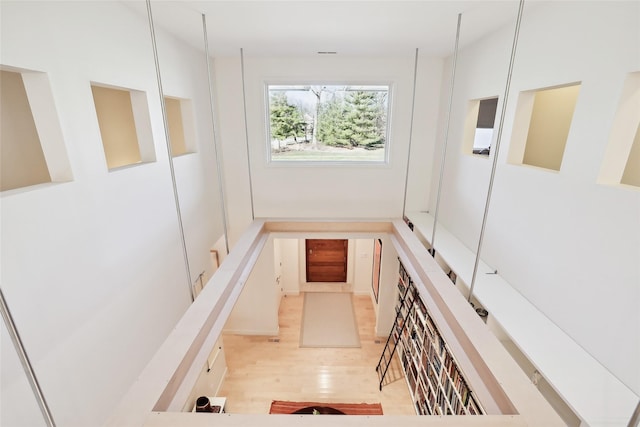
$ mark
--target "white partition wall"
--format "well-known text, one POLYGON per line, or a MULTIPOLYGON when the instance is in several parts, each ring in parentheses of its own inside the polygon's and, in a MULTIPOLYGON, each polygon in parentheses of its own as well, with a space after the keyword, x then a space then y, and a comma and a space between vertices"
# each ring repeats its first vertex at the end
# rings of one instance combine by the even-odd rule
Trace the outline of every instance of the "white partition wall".
MULTIPOLYGON (((257 56, 258 52, 246 51, 244 82, 246 92, 247 126, 255 215, 261 217, 343 218, 348 217, 399 217, 402 213, 411 113, 414 58, 410 56, 371 57, 345 56, 330 57, 317 55, 303 58, 289 57, 282 58, 257 56), (369 84, 382 83, 391 85, 389 151, 389 163, 385 165, 274 165, 267 162, 267 119, 265 84, 275 83, 317 84, 327 83, 340 84, 369 84)), ((248 202, 249 188, 245 142, 245 126, 242 99, 237 95, 242 94, 240 58, 216 58, 215 70, 220 133, 224 151, 226 182, 228 187, 231 228, 241 231, 251 219, 248 202)), ((436 89, 440 81, 440 59, 420 58, 419 82, 422 93, 417 104, 418 127, 422 132, 416 153, 423 153, 434 143, 435 127, 425 128, 435 122, 435 111, 438 99, 436 89)), ((422 192, 415 187, 416 197, 423 197, 422 192)))
MULTIPOLYGON (((637 308, 640 301, 640 193, 637 188, 597 183, 626 79, 640 68, 640 5, 636 2, 550 2, 546 4, 526 4, 521 28, 503 131, 482 256, 483 261, 589 354, 638 395, 640 390, 640 314, 637 308), (510 163, 509 158, 517 137, 524 132, 518 110, 523 93, 540 88, 563 86, 577 82, 581 84, 559 171, 510 163)), ((491 163, 485 159, 463 154, 461 143, 468 101, 481 97, 503 93, 508 63, 508 51, 514 28, 509 26, 461 50, 453 100, 453 111, 439 222, 473 253, 477 246, 491 163)), ((474 262, 469 257, 469 265, 456 266, 461 274, 472 268, 474 262)), ((630 414, 619 414, 620 423, 630 418, 630 414)), ((438 182, 432 181, 432 197, 438 182)), ((438 231, 434 242, 438 246, 438 231)))
MULTIPOLYGON (((54 154, 68 156, 71 172, 64 181, 2 192, 2 289, 57 425, 64 426, 100 425, 188 307, 190 298, 177 224, 147 17, 118 2, 2 2, 0 64, 47 74, 65 147, 54 154), (91 92, 94 81, 144 92, 148 103, 149 130, 155 161, 108 172, 91 92)), ((177 167, 185 221, 194 283, 202 270, 212 271, 209 249, 221 233, 221 228, 205 223, 215 215, 206 189, 217 184, 201 167, 210 151, 205 147, 196 154, 180 158, 177 167)), ((166 35, 161 38, 171 71, 167 85, 174 94, 194 99, 198 136, 206 136, 209 113, 204 55, 174 38, 166 35)), ((29 405, 33 398, 30 389, 12 381, 21 369, 10 357, 2 357, 2 426, 32 426, 33 420, 9 409, 17 401, 29 405)), ((3 352, 12 351, 11 342, 2 337, 3 352)), ((30 408, 38 416, 37 405, 30 408)))
POLYGON ((279 290, 276 286, 276 276, 274 266, 274 239, 270 238, 265 245, 263 250, 250 273, 237 302, 234 306, 224 329, 225 333, 247 335, 261 335, 272 336, 277 335, 279 330, 278 315, 280 296, 279 290))
MULTIPOLYGON (((191 305, 188 286, 207 282, 215 269, 211 248, 217 249, 220 263, 226 256, 220 220, 213 140, 215 131, 220 149, 231 248, 256 219, 271 217, 337 222, 354 218, 396 220, 407 211, 434 211, 446 123, 452 58, 423 53, 418 54, 414 112, 414 45, 401 52, 282 56, 244 49, 244 65, 223 38, 209 77, 202 51, 167 31, 171 24, 189 23, 186 33, 200 37, 202 15, 180 2, 150 2, 168 20, 155 28, 164 93, 159 93, 145 2, 1 1, 0 69, 28 71, 26 91, 47 86, 46 101, 32 105, 35 117, 54 110, 45 121, 46 134, 54 143, 41 142, 52 182, 1 192, 2 288, 58 426, 101 425, 191 305), (265 83, 385 84, 391 88, 387 164, 274 165, 267 162, 267 117, 265 83), (147 99, 145 161, 109 171, 91 91, 91 82, 130 90, 147 99), (172 158, 167 151, 161 104, 163 96, 183 100, 189 111, 182 115, 185 139, 195 143, 186 154, 172 158), (208 78, 214 79, 215 130, 211 118, 208 78), (181 239, 172 174, 184 228, 184 248, 181 239), (181 3, 180 14, 172 15, 170 5, 181 3)), ((640 70, 640 4, 636 1, 526 2, 506 113, 500 117, 514 26, 513 16, 479 38, 463 23, 439 218, 464 253, 462 265, 455 265, 441 251, 439 260, 455 270, 458 288, 467 288, 482 220, 493 150, 489 156, 464 154, 464 131, 470 101, 499 96, 496 120, 505 119, 482 257, 484 283, 497 283, 497 298, 513 294, 586 354, 608 375, 624 383, 633 399, 640 394, 640 195, 636 185, 621 185, 605 162, 617 123, 632 114, 622 106, 640 70), (518 111, 534 90, 581 84, 558 171, 513 162, 521 154, 512 141, 529 130, 518 126, 531 120, 518 111)), ((304 282, 302 236, 294 231, 271 234, 281 246, 266 251, 246 289, 258 290, 243 307, 237 329, 255 333, 253 313, 264 334, 277 333, 278 290, 296 293, 304 282), (276 267, 276 256, 285 261, 276 267)), ((25 417, 34 396, 18 374, 19 366, 3 334, 0 424, 22 427, 39 422, 25 417), (27 407, 4 411, 15 402, 25 402, 27 407)), ((389 235, 384 235, 376 334, 386 336, 392 326, 398 254, 389 235)), ((357 293, 370 293, 370 240, 377 234, 355 235, 349 277, 357 293)), ((634 145, 628 141, 610 153, 616 166, 630 163, 620 154, 634 145)), ((478 320, 456 293, 456 304, 472 324, 478 320)), ((480 18, 491 2, 459 2, 479 5, 474 19, 480 18)), ((521 310, 515 326, 530 324, 521 310)), ((606 407, 607 390, 595 397, 606 407)), ((613 414, 626 421, 632 414, 613 414)), ((568 387, 582 387, 577 378, 568 387)))

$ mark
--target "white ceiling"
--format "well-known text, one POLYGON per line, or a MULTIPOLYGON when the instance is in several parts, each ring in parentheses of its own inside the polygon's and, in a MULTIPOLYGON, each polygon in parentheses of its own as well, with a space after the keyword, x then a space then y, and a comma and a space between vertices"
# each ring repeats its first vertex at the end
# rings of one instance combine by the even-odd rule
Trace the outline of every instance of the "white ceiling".
MULTIPOLYGON (((462 20, 460 41, 461 47, 505 25, 513 25, 518 8, 518 0, 485 1, 479 0, 465 1, 447 0, 380 1, 298 0, 272 1, 268 0, 202 1, 176 0, 172 1, 150 0, 155 26, 167 29, 194 46, 203 47, 202 14, 206 15, 209 48, 212 55, 238 55, 241 47, 246 55, 288 56, 317 55, 317 51, 333 51, 347 55, 410 55, 419 47, 421 55, 446 56, 453 53, 458 15, 462 12, 462 20)), ((125 2, 141 13, 146 13, 145 3, 141 1, 125 2)))

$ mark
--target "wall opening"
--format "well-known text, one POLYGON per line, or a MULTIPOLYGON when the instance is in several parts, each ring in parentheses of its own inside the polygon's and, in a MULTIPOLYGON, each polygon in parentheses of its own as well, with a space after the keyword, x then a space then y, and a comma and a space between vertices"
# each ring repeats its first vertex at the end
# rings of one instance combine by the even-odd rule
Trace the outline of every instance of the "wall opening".
POLYGON ((640 188, 640 123, 637 129, 623 174, 621 181, 622 184, 632 185, 640 188))
POLYGON ((92 84, 91 87, 106 160, 109 170, 141 163, 155 161, 155 155, 151 136, 150 121, 146 99, 144 92, 96 84, 92 84))
POLYGON ((0 74, 1 124, 1 173, 2 191, 44 183, 52 181, 50 176, 22 78, 21 73, 1 70, 0 74))
POLYGON ((193 118, 191 104, 190 100, 171 97, 164 97, 166 110, 172 156, 175 157, 195 152, 195 140, 193 128, 193 118))
POLYGON ((640 104, 640 72, 629 73, 625 80, 620 101, 614 118, 607 148, 597 182, 604 184, 640 187, 640 116, 638 108, 640 104))
POLYGON ((13 190, 45 183, 68 181, 73 179, 48 78, 46 73, 7 67, 0 67, 0 130, 0 173, 1 191, 13 190))
POLYGON ((492 98, 471 100, 468 105, 467 117, 465 124, 463 143, 463 152, 466 154, 475 154, 485 156, 489 155, 493 139, 498 98, 493 96, 492 98))
POLYGON ((521 93, 517 107, 509 159, 509 163, 528 165, 558 171, 560 170, 567 140, 581 84, 577 83, 558 87, 540 89, 521 93))

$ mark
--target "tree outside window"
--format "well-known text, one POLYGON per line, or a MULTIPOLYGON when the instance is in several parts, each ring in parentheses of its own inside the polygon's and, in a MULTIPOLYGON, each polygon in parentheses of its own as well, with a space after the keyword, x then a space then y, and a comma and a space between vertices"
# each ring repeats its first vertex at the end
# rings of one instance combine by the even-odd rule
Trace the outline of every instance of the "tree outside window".
POLYGON ((269 97, 270 139, 271 161, 341 161, 384 162, 386 158, 389 86, 339 86, 335 85, 297 86, 280 86, 270 85, 268 89, 269 97))

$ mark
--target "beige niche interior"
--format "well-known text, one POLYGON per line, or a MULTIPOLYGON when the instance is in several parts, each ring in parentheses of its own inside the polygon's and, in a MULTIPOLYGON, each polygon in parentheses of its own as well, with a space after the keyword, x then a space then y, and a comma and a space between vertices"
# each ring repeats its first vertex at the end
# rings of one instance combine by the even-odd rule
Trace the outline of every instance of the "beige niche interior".
POLYGON ((508 159, 509 163, 533 166, 555 171, 560 171, 567 139, 569 134, 570 128, 581 85, 577 82, 565 85, 521 92, 518 101, 511 144, 508 159))
POLYGON ((72 177, 71 170, 47 73, 5 66, 0 66, 0 127, 1 191, 20 189, 46 183, 71 181, 72 177))
POLYGON ((142 163, 156 161, 151 132, 150 118, 147 101, 145 92, 115 87, 96 83, 92 83, 91 88, 106 161, 109 170, 142 163))
POLYGON ((640 72, 634 72, 626 76, 617 110, 613 122, 606 151, 598 178, 599 184, 630 186, 634 188, 640 188, 640 72))

